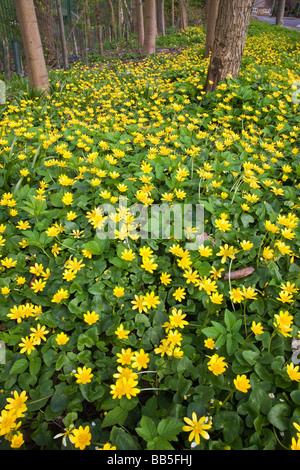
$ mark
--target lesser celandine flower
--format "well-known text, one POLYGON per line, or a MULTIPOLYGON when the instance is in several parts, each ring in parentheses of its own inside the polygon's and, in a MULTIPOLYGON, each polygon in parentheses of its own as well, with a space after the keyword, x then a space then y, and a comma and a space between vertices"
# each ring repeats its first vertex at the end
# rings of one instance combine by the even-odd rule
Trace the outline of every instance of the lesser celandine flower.
POLYGON ((124 326, 122 323, 115 331, 115 333, 118 337, 120 339, 127 339, 130 332, 129 330, 124 330, 124 326))
POLYGON ((218 357, 220 356, 218 354, 214 354, 214 355, 210 357, 208 356, 210 359, 208 362, 208 368, 213 374, 217 376, 225 372, 225 371, 228 366, 228 364, 223 360, 226 358, 222 357, 218 357))
POLYGON ((89 425, 84 428, 80 425, 78 429, 73 429, 72 432, 69 437, 71 441, 75 446, 75 447, 81 449, 79 450, 84 450, 86 447, 90 445, 91 441, 91 437, 92 437, 89 429, 89 425))
POLYGON ((84 316, 84 320, 87 324, 91 325, 95 323, 99 320, 99 315, 94 312, 96 311, 89 312, 91 311, 87 311, 86 315, 85 313, 84 316))
POLYGON ((243 392, 243 393, 247 393, 250 388, 251 388, 250 381, 246 376, 247 375, 243 374, 241 375, 237 375, 237 376, 234 380, 234 384, 237 390, 243 392))
POLYGON ((102 448, 98 448, 98 450, 117 450, 116 446, 113 446, 108 442, 104 444, 102 448))
POLYGON ((255 335, 259 335, 263 333, 263 328, 260 322, 258 323, 257 324, 254 320, 252 323, 251 329, 255 335))
POLYGON ((116 297, 120 297, 124 295, 125 291, 123 287, 117 286, 116 286, 113 291, 113 292, 116 297))
POLYGON ((77 378, 76 382, 82 384, 90 383, 93 376, 93 375, 91 372, 92 369, 85 366, 81 367, 83 368, 79 367, 77 369, 77 373, 76 373, 73 375, 77 378))
POLYGON ((300 373, 298 364, 296 367, 293 363, 289 363, 291 364, 287 364, 287 372, 291 380, 295 381, 300 382, 300 373))
POLYGON ((212 426, 211 422, 207 423, 208 419, 206 416, 202 417, 198 420, 197 416, 195 412, 193 412, 192 415, 192 419, 185 417, 183 418, 187 425, 183 426, 182 430, 190 433, 188 438, 189 442, 195 441, 198 446, 200 443, 200 436, 207 440, 211 437, 209 435, 207 432, 212 426))
POLYGON ((68 342, 70 338, 63 332, 62 332, 58 334, 57 335, 55 339, 58 345, 64 345, 68 342))

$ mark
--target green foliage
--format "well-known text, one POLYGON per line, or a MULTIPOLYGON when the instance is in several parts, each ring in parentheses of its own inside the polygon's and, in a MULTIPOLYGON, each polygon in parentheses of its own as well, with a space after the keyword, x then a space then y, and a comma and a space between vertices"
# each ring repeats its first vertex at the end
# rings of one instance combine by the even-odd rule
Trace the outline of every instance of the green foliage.
POLYGON ((1 449, 13 448, 54 450, 65 449, 115 447, 119 450, 185 450, 195 446, 195 450, 279 450, 299 446, 299 371, 297 361, 300 322, 299 309, 299 105, 294 95, 297 88, 299 51, 294 34, 255 23, 250 28, 239 79, 228 78, 214 93, 203 94, 208 62, 203 57, 204 30, 193 28, 160 39, 162 44, 181 49, 175 54, 155 54, 139 62, 96 63, 92 69, 77 64, 67 72, 51 71, 51 97, 28 94, 27 83, 22 78, 10 83, 7 103, 1 106, 0 231, 0 346, 5 348, 5 360, 0 362, 1 449), (150 213, 152 205, 165 203, 170 210, 173 204, 203 205, 205 222, 180 238, 176 234, 174 214, 171 218, 171 236, 162 237, 166 225, 161 217, 150 213), (140 203, 149 213, 148 223, 156 236, 136 237, 144 226, 134 210, 140 203), (109 224, 117 230, 112 237, 104 237, 99 224, 109 224), (186 246, 196 235, 198 242, 194 250, 186 246), (126 197, 128 213, 121 206, 121 197, 126 197))

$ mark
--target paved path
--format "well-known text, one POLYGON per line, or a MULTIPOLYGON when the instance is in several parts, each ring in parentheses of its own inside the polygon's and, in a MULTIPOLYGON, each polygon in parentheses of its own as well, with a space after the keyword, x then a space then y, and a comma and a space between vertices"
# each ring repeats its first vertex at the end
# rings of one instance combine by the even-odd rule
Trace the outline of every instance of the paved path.
MULTIPOLYGON (((283 26, 288 27, 286 28, 297 30, 300 32, 300 18, 286 17, 284 17, 283 24, 283 26)), ((255 15, 260 21, 263 21, 267 22, 271 24, 276 24, 276 19, 275 17, 261 16, 255 15)))

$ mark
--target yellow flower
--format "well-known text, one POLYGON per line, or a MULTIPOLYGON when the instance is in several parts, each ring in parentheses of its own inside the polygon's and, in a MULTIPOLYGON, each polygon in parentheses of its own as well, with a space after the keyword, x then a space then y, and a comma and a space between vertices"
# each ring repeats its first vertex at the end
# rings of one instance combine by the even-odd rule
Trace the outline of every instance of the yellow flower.
POLYGON ((132 363, 132 367, 137 369, 140 370, 143 368, 146 369, 150 360, 149 358, 149 354, 147 353, 142 349, 140 351, 136 351, 133 360, 135 361, 132 363))
POLYGON ((4 408, 1 412, 0 421, 0 436, 9 434, 17 425, 15 421, 15 415, 9 410, 5 410, 4 408))
POLYGON ((113 291, 113 292, 116 297, 120 297, 124 295, 125 293, 124 288, 119 286, 116 286, 113 291))
POLYGON ((11 448, 15 448, 16 449, 21 447, 25 441, 24 442, 23 434, 20 432, 18 432, 12 436, 11 441, 11 445, 10 443, 11 448))
POLYGON ((58 334, 57 335, 55 339, 58 345, 62 345, 66 344, 69 340, 70 338, 63 332, 62 332, 58 334))
POLYGON ((107 442, 107 443, 104 444, 103 447, 98 449, 99 450, 114 450, 118 449, 116 447, 111 445, 111 444, 107 442))
POLYGON ((11 413, 15 415, 15 418, 19 418, 24 416, 25 411, 27 410, 27 406, 25 404, 28 398, 25 391, 22 391, 19 396, 19 394, 15 389, 13 393, 13 398, 8 398, 6 399, 7 403, 5 407, 5 409, 9 410, 11 413))
POLYGON ((213 292, 210 296, 210 301, 215 304, 220 304, 218 305, 222 304, 223 300, 223 294, 221 294, 217 292, 213 292))
POLYGON ((129 249, 126 249, 122 252, 121 257, 121 258, 128 261, 132 261, 135 257, 135 255, 132 250, 133 249, 127 250, 129 249))
POLYGON ((208 362, 208 369, 213 372, 213 374, 217 376, 225 372, 227 366, 229 365, 223 360, 226 358, 222 357, 218 357, 220 356, 217 354, 213 354, 215 355, 211 356, 209 361, 208 362))
POLYGON ((90 383, 93 376, 93 375, 91 372, 92 369, 90 368, 86 368, 86 366, 83 366, 83 368, 79 367, 77 369, 77 373, 76 373, 73 375, 77 378, 76 382, 82 384, 90 383))
POLYGON ((41 280, 42 279, 35 279, 31 284, 30 288, 36 293, 43 290, 46 284, 46 282, 41 280))
POLYGON ((121 363, 121 365, 130 365, 133 359, 134 354, 129 347, 127 350, 123 349, 122 348, 121 353, 117 353, 117 358, 118 356, 117 362, 121 363))
POLYGON ((245 251, 249 250, 253 247, 253 243, 249 241, 243 240, 244 241, 240 242, 240 244, 243 250, 245 251))
POLYGON ((5 286, 1 288, 1 291, 2 295, 8 295, 10 292, 10 288, 6 286, 5 286))
POLYGON ((135 300, 131 301, 131 302, 133 305, 132 310, 138 309, 140 314, 142 312, 147 312, 147 308, 145 304, 145 300, 143 295, 137 296, 136 294, 135 296, 135 300))
POLYGON ((213 349, 215 344, 215 341, 211 338, 207 338, 204 342, 204 346, 209 349, 213 349))
POLYGON ((212 249, 208 246, 204 246, 203 244, 199 246, 198 252, 199 252, 201 256, 206 257, 210 257, 212 254, 212 249))
POLYGON ((260 322, 258 323, 257 324, 254 320, 252 323, 251 329, 255 335, 258 335, 263 333, 263 328, 260 322))
POLYGON ((300 382, 300 377, 299 366, 296 366, 292 363, 288 364, 287 365, 287 372, 291 380, 295 381, 300 382))
POLYGON ((39 344, 41 343, 41 339, 45 341, 46 341, 46 339, 45 334, 49 333, 45 326, 40 327, 42 326, 39 324, 38 323, 37 328, 30 328, 30 332, 31 330, 32 332, 30 335, 33 340, 34 340, 35 344, 39 344))
POLYGON ((124 330, 124 327, 122 323, 117 329, 115 332, 115 333, 118 337, 120 339, 128 339, 128 336, 130 332, 129 330, 124 330))
POLYGON ((187 426, 183 426, 182 430, 186 432, 190 432, 188 440, 190 442, 194 440, 198 446, 200 443, 200 436, 204 438, 205 439, 209 439, 209 435, 206 430, 210 429, 212 425, 210 423, 206 424, 205 424, 208 420, 207 416, 202 417, 198 420, 197 416, 195 412, 193 412, 192 415, 192 419, 185 417, 183 418, 184 420, 187 424, 187 426))
POLYGON ((160 279, 161 283, 165 285, 167 285, 171 282, 171 278, 170 274, 168 274, 164 272, 164 273, 161 274, 160 279))
POLYGON ((32 351, 36 348, 34 346, 36 343, 34 339, 30 337, 26 336, 26 337, 21 339, 22 342, 18 344, 21 348, 20 353, 22 354, 26 352, 29 356, 31 352, 32 351))
POLYGON ((215 220, 215 224, 218 229, 223 232, 229 231, 232 225, 229 221, 224 218, 220 218, 215 220))
POLYGON ((250 381, 246 376, 245 374, 241 375, 237 375, 237 376, 234 380, 234 384, 237 390, 243 392, 243 393, 247 393, 249 388, 251 388, 250 381))
POLYGON ((241 303, 244 297, 244 295, 239 287, 237 288, 233 288, 230 292, 229 290, 230 298, 233 302, 241 303))
POLYGON ((147 309, 154 308, 160 303, 159 296, 155 296, 154 290, 149 293, 146 293, 145 297, 144 295, 144 305, 145 305, 147 309))
POLYGON ((180 287, 178 287, 172 295, 174 296, 175 300, 180 302, 181 300, 185 298, 186 294, 185 289, 180 287))
POLYGON ((2 267, 3 266, 7 268, 15 267, 17 263, 17 260, 15 261, 14 262, 12 258, 10 258, 6 257, 5 259, 1 260, 2 267))
POLYGON ((78 429, 74 429, 70 435, 70 439, 73 444, 75 444, 75 447, 81 449, 79 450, 84 450, 85 448, 86 447, 90 445, 91 439, 91 434, 89 430, 89 426, 86 426, 84 429, 83 426, 79 426, 79 428, 78 429))
POLYGON ((99 315, 94 312, 96 311, 89 312, 91 311, 87 311, 86 315, 85 313, 84 316, 84 320, 87 324, 91 325, 95 323, 99 320, 99 315))
POLYGON ((52 299, 51 302, 55 303, 59 303, 63 300, 68 298, 69 294, 68 291, 62 288, 61 288, 54 294, 52 299))
POLYGON ((66 205, 71 205, 73 201, 73 197, 72 193, 68 192, 66 193, 65 193, 62 199, 62 202, 66 205))

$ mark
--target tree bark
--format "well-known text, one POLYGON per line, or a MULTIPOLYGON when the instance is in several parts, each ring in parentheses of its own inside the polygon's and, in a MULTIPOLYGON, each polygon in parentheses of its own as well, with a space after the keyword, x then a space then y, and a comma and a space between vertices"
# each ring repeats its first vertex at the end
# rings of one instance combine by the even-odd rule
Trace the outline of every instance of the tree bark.
POLYGON ((156 0, 145 0, 145 13, 144 22, 145 20, 144 27, 144 37, 143 52, 147 54, 151 54, 155 53, 156 31, 156 0))
POLYGON ((246 39, 253 4, 253 0, 221 0, 215 30, 215 38, 212 50, 205 88, 206 92, 215 90, 219 82, 225 80, 229 73, 234 78, 238 77, 246 39))
POLYGON ((175 7, 174 0, 171 0, 171 22, 173 29, 175 26, 175 7))
POLYGON ((30 83, 31 87, 39 90, 43 90, 45 94, 49 95, 50 87, 48 73, 46 66, 38 24, 35 10, 33 0, 15 0, 15 3, 18 20, 28 69, 30 83))
POLYGON ((219 0, 209 0, 207 6, 206 30, 206 35, 205 54, 205 58, 209 58, 213 46, 215 34, 215 29, 218 12, 219 4, 219 0))
POLYGON ((68 57, 66 41, 64 26, 63 17, 62 13, 61 0, 56 0, 56 5, 57 9, 58 19, 59 28, 61 45, 62 50, 63 66, 64 70, 68 70, 68 57))
POLYGON ((98 38, 99 54, 102 55, 103 55, 103 47, 102 32, 101 17, 100 13, 99 4, 98 0, 96 0, 95 5, 96 20, 97 26, 97 34, 98 38))
POLYGON ((144 24, 143 9, 143 5, 142 0, 136 0, 136 21, 137 37, 137 41, 139 46, 143 46, 144 42, 144 24))
POLYGON ((188 26, 188 22, 187 9, 186 0, 179 0, 178 3, 179 10, 180 16, 180 29, 186 29, 188 26))
POLYGON ((112 31, 113 37, 116 41, 117 38, 116 31, 116 23, 114 9, 112 2, 112 0, 108 0, 108 3, 110 12, 112 27, 112 31))
POLYGON ((52 10, 51 0, 34 0, 35 9, 44 52, 46 61, 48 65, 53 66, 56 62, 57 58, 56 57, 55 30, 55 22, 52 10))
POLYGON ((163 36, 165 36, 165 19, 164 4, 164 0, 156 0, 156 4, 157 20, 157 29, 159 34, 163 36))
POLYGON ((276 20, 276 25, 281 26, 283 25, 284 11, 285 13, 285 6, 286 0, 278 0, 277 3, 276 20))

